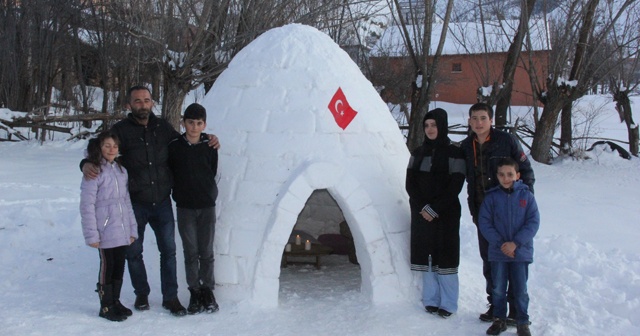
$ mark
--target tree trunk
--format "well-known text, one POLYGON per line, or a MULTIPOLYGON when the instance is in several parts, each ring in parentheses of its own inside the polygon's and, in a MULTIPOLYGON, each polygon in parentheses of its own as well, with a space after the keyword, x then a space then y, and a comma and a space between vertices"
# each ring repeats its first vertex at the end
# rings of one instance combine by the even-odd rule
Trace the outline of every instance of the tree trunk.
POLYGON ((184 87, 179 83, 173 82, 167 78, 164 83, 164 98, 162 106, 162 117, 172 125, 176 130, 180 131, 180 123, 182 111, 182 107, 186 96, 189 91, 189 87, 184 87))
POLYGON ((538 162, 545 163, 551 163, 552 156, 550 152, 556 127, 556 123, 562 106, 563 105, 555 102, 551 104, 551 102, 544 107, 541 117, 536 127, 532 143, 531 154, 532 158, 538 162))
POLYGON ((566 156, 571 155, 572 151, 572 142, 573 138, 572 133, 572 108, 573 104, 570 102, 563 106, 561 114, 561 125, 560 148, 560 154, 566 156))
POLYGON ((524 39, 528 31, 528 24, 531 13, 535 4, 536 0, 524 0, 521 6, 521 15, 518 30, 511 45, 507 54, 507 58, 504 65, 502 78, 503 86, 500 90, 497 96, 496 107, 494 117, 496 127, 500 128, 507 124, 507 113, 511 100, 514 78, 521 52, 524 39))
POLYGON ((614 94, 614 100, 616 103, 616 109, 627 126, 629 143, 629 152, 633 155, 637 157, 639 153, 639 142, 640 140, 638 127, 633 120, 632 115, 632 110, 630 101, 628 91, 619 91, 614 94))

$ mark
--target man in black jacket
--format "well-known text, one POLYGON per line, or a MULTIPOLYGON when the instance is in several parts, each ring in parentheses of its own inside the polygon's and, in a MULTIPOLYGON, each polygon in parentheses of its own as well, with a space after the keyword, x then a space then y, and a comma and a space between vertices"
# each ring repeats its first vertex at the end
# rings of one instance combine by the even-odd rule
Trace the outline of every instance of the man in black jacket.
MULTIPOLYGON (((476 103, 469 109, 469 124, 473 133, 461 142, 461 146, 464 152, 467 170, 466 178, 467 180, 468 204, 473 221, 478 226, 478 213, 485 195, 485 191, 500 184, 497 178, 497 164, 501 158, 509 157, 517 161, 520 167, 521 180, 533 191, 533 186, 535 179, 530 161, 515 137, 506 132, 492 128, 493 108, 486 103, 476 103)), ((493 321, 492 292, 493 283, 491 276, 491 269, 488 257, 488 242, 477 229, 480 255, 483 261, 483 274, 485 278, 487 298, 490 306, 488 311, 480 315, 480 320, 488 322, 493 321)), ((515 316, 512 301, 512 295, 509 295, 509 317, 515 316)))
MULTIPOLYGON (((133 86, 128 91, 128 106, 132 112, 126 118, 116 123, 111 129, 120 139, 120 153, 123 166, 127 169, 129 176, 129 190, 138 228, 139 238, 127 248, 128 267, 136 299, 134 306, 137 310, 149 310, 148 296, 150 292, 143 256, 143 245, 146 225, 148 222, 155 234, 160 254, 161 289, 163 297, 163 306, 176 316, 186 316, 186 310, 179 301, 177 293, 178 288, 176 262, 175 227, 173 211, 170 196, 173 180, 168 164, 168 143, 180 135, 166 120, 156 117, 152 111, 154 104, 149 89, 143 86, 133 86)), ((95 178, 99 173, 98 168, 82 160, 81 168, 86 178, 95 178)), ((219 146, 217 137, 210 135, 212 146, 219 146)), ((114 298, 119 297, 120 289, 114 288, 114 298)))

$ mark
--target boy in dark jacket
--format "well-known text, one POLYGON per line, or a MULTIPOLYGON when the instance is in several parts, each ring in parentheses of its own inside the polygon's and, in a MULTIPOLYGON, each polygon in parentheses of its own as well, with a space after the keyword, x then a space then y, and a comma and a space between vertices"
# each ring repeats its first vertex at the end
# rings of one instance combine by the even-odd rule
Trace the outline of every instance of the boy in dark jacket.
POLYGON ((491 264, 493 287, 492 291, 494 323, 487 330, 487 335, 498 335, 507 329, 506 321, 507 313, 507 284, 509 283, 513 290, 518 336, 530 336, 528 308, 529 298, 527 290, 528 266, 533 260, 533 239, 539 228, 540 218, 537 205, 533 194, 523 182, 518 180, 520 176, 517 162, 510 158, 505 158, 498 161, 497 176, 501 185, 488 191, 479 212, 478 223, 482 234, 489 244, 488 257, 491 264))
POLYGON ((214 276, 214 261, 213 246, 215 230, 215 202, 218 192, 215 177, 217 173, 218 154, 216 149, 208 145, 209 138, 202 133, 206 126, 206 111, 204 107, 195 103, 188 106, 182 118, 186 132, 169 143, 169 156, 168 163, 174 177, 174 184, 172 195, 177 207, 178 229, 183 243, 186 279, 191 295, 190 302, 186 312, 190 314, 196 314, 205 310, 209 313, 213 313, 219 309, 212 291, 215 285, 214 276))
MULTIPOLYGON (((469 108, 469 123, 472 133, 461 142, 461 147, 465 153, 468 200, 469 209, 474 223, 478 226, 478 213, 486 191, 499 185, 496 174, 498 161, 503 158, 510 158, 518 162, 522 181, 527 185, 532 193, 535 179, 531 164, 527 156, 514 136, 508 133, 492 127, 493 110, 490 105, 483 103, 476 103, 469 108)), ((493 286, 491 278, 491 265, 487 256, 488 244, 478 229, 478 239, 480 255, 483 261, 483 274, 485 278, 487 298, 490 306, 486 313, 480 314, 480 319, 487 322, 493 321, 492 290, 493 286)), ((516 313, 512 303, 512 298, 509 294, 509 317, 508 322, 512 323, 516 313)), ((508 292, 512 292, 509 287, 508 292)))

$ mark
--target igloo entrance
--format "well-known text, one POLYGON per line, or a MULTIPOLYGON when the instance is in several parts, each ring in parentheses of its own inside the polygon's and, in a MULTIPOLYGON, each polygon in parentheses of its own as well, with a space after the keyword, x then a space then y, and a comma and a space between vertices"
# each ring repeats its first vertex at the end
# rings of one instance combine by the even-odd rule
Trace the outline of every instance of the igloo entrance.
POLYGON ((357 258, 352 234, 348 224, 340 208, 329 192, 324 188, 313 192, 299 215, 291 233, 283 257, 282 266, 286 268, 289 264, 304 263, 313 263, 319 270, 321 262, 325 255, 340 255, 353 264, 357 265, 357 258), (308 239, 310 241, 308 250, 302 248, 308 239), (295 244, 297 239, 300 245, 295 244))

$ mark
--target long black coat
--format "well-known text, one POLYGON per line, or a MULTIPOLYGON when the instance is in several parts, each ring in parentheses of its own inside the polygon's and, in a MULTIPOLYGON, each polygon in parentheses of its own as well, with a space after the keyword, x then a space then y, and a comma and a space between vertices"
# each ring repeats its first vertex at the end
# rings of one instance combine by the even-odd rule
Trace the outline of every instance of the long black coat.
POLYGON ((410 197, 411 217, 411 269, 421 271, 427 270, 430 255, 432 260, 432 266, 442 274, 450 274, 457 273, 459 262, 460 239, 459 234, 461 207, 458 196, 462 189, 465 178, 465 163, 463 151, 448 139, 448 127, 446 113, 442 108, 428 112, 424 119, 434 119, 438 128, 438 137, 434 141, 426 139, 424 145, 413 151, 407 170, 406 181, 406 189, 410 197), (424 209, 435 217, 431 222, 427 222, 420 213, 424 209))

